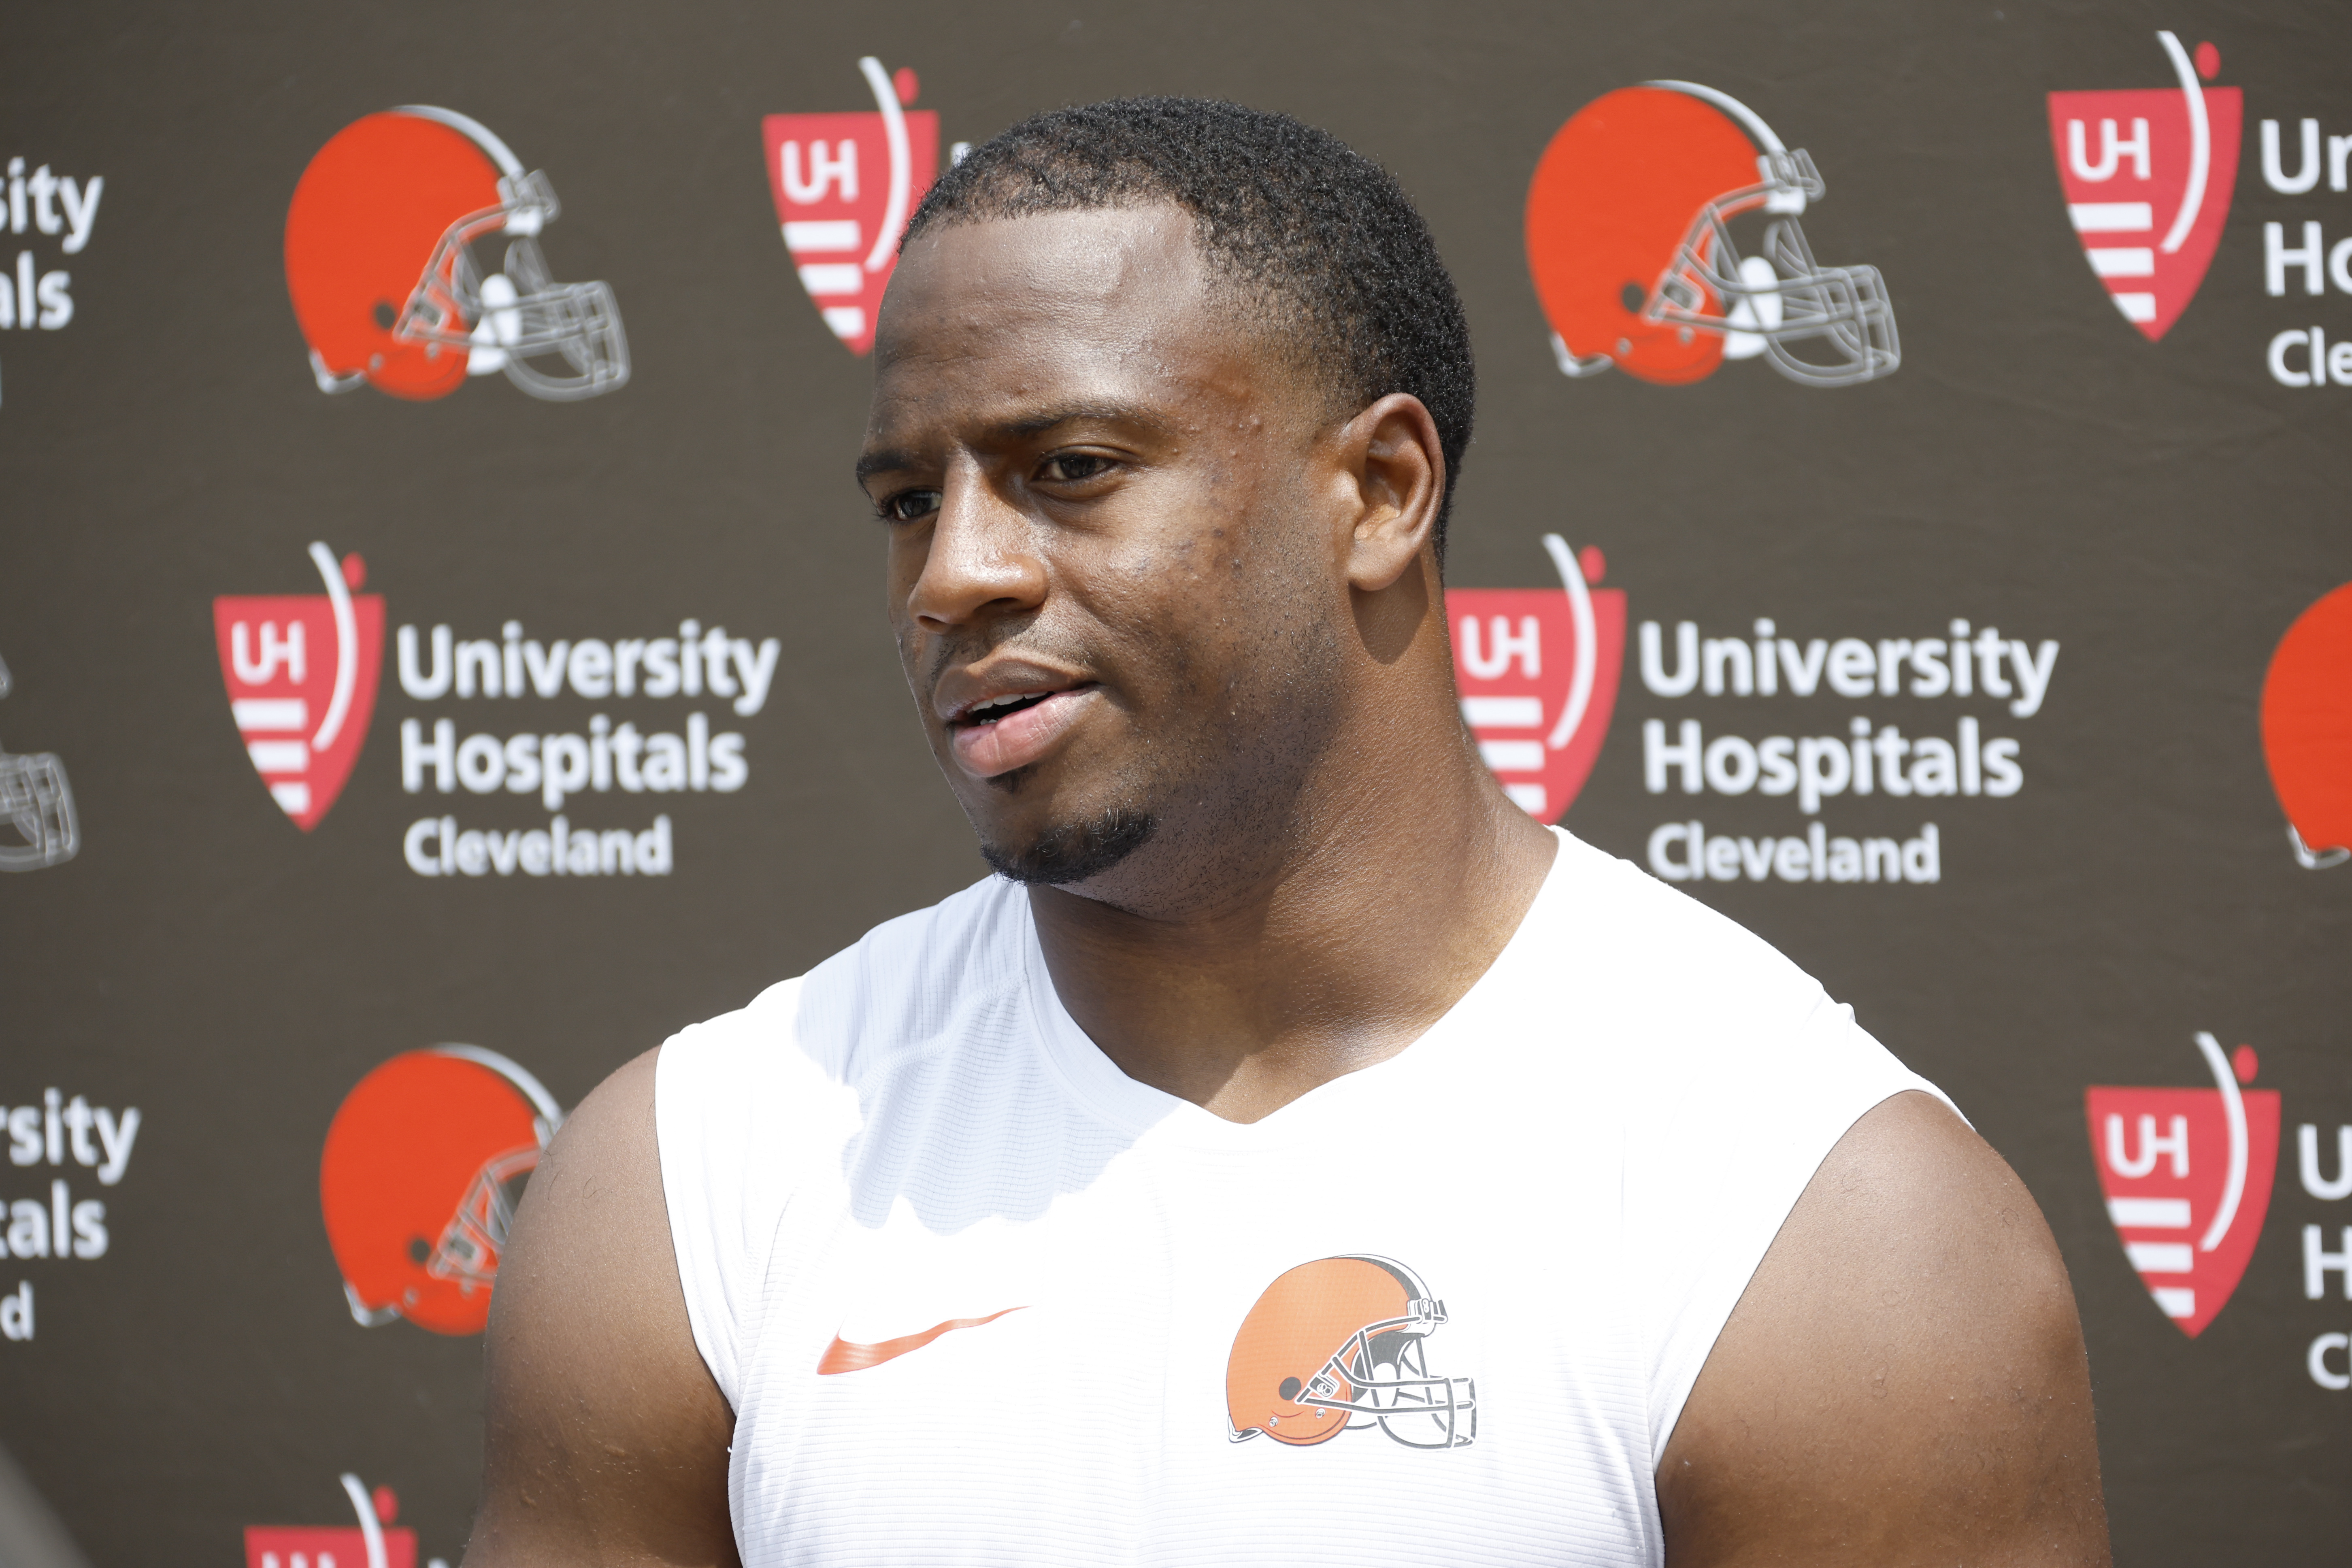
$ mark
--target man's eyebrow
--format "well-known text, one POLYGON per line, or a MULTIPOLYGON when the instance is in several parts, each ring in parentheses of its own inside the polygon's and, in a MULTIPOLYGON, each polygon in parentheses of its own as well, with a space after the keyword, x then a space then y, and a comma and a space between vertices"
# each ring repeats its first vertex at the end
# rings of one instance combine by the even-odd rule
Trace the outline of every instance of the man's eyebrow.
POLYGON ((1165 422, 1142 405, 1112 402, 1091 402, 1062 405, 992 426, 992 433, 1019 438, 1038 436, 1065 424, 1086 422, 1137 426, 1155 433, 1165 430, 1165 422))
POLYGON ((862 486, 877 473, 905 470, 915 467, 918 460, 913 454, 903 450, 885 449, 864 453, 856 463, 855 479, 862 486))
MULTIPOLYGON (((987 426, 987 437, 997 441, 1020 441, 1033 438, 1067 424, 1081 423, 1126 426, 1159 435, 1169 429, 1166 421, 1142 405, 1113 402, 1088 402, 1057 406, 987 426)), ((908 470, 919 467, 921 460, 914 452, 900 448, 886 448, 862 454, 856 466, 856 478, 862 486, 877 473, 908 470)))

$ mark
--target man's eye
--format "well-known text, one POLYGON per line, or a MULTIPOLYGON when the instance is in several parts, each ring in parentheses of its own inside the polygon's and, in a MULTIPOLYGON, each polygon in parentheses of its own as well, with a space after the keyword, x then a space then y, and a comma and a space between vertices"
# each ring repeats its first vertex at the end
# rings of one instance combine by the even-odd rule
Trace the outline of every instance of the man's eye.
POLYGON ((1076 482, 1097 477, 1113 466, 1111 459, 1098 455, 1076 453, 1059 455, 1047 458, 1041 468, 1039 477, 1045 480, 1060 482, 1076 482))
POLYGON ((933 489, 912 489, 893 494, 881 504, 880 511, 885 521, 896 522, 915 521, 936 511, 940 504, 940 491, 933 489))

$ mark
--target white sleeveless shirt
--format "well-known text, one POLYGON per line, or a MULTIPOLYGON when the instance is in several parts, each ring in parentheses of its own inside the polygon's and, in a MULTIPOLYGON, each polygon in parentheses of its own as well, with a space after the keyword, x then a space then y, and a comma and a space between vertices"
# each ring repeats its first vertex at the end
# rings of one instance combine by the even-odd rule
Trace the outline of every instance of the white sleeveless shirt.
POLYGON ((734 1529, 746 1568, 784 1564, 1657 1564, 1664 1559, 1653 1472, 1695 1377, 1757 1265, 1822 1157, 1859 1116, 1896 1091, 1934 1089, 1902 1067, 1805 975, 1757 938, 1643 873, 1563 834, 1547 883, 1493 966, 1425 1036, 1393 1058, 1325 1084, 1253 1125, 1235 1124, 1124 1076, 1064 1012, 1044 963, 1023 889, 995 879, 880 928, 813 972, 666 1043, 656 1077, 660 1165, 695 1343, 737 1416, 729 1479, 734 1529))

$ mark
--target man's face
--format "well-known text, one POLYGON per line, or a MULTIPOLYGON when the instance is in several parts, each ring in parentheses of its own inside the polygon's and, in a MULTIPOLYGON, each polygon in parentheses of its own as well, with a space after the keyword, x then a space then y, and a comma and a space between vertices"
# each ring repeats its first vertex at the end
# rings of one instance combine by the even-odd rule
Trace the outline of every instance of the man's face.
POLYGON ((1199 258, 1187 214, 1155 205, 934 228, 907 247, 880 314, 876 395, 859 477, 889 529, 888 596, 901 658, 935 753, 994 865, 1026 880, 1090 887, 1118 900, 1135 878, 1178 879, 1281 830, 1300 780, 1329 740, 1347 601, 1345 487, 1318 458, 1338 425, 1301 371, 1236 325, 1238 301, 1199 258))

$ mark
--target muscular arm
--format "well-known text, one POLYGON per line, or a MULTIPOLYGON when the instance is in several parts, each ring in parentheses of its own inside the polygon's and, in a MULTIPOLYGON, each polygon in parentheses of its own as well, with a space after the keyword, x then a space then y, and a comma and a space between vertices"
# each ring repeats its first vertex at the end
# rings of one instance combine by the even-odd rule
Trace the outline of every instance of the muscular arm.
POLYGON ((738 1563, 726 1497, 732 1415, 694 1346, 670 1240, 654 1130, 654 1052, 615 1072, 569 1120, 532 1177, 500 1263, 488 1338, 488 1428, 484 1495, 463 1568, 712 1568, 738 1563))
POLYGON ((1905 1093, 1869 1112, 1836 1144, 1789 1217, 1709 1355, 1659 1465, 1657 1481, 1669 1568, 1730 1568, 1769 1563, 1825 1568, 1954 1563, 2101 1568, 2109 1562, 2086 1363, 2069 1280, 2038 1207, 2005 1163, 1948 1110, 1924 1094, 1905 1093))

